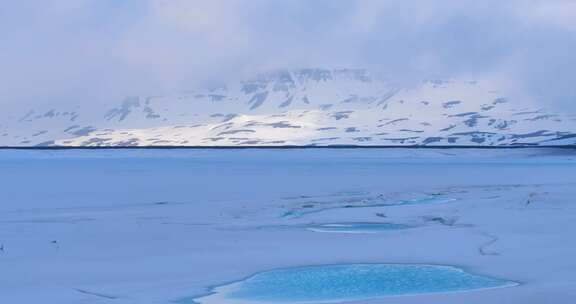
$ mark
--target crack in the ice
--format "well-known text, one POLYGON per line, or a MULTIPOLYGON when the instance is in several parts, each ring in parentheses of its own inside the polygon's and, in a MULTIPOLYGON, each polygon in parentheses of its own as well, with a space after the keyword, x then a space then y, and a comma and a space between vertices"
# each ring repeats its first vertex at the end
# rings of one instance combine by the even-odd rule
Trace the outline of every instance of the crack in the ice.
POLYGON ((120 298, 120 297, 112 295, 95 292, 90 291, 83 289, 75 288, 71 288, 74 290, 80 293, 94 296, 110 300, 115 300, 120 298))
POLYGON ((498 237, 488 233, 481 233, 481 235, 489 239, 489 240, 481 244, 478 248, 478 252, 483 256, 496 256, 500 255, 500 253, 495 251, 489 251, 488 248, 497 242, 499 239, 498 237))

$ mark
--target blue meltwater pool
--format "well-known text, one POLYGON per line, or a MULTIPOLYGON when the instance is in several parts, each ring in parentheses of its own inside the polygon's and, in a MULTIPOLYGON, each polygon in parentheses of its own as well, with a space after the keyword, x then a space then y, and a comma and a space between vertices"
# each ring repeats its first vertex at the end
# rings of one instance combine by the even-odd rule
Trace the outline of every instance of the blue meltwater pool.
POLYGON ((516 282, 470 273, 456 267, 448 266, 408 264, 347 264, 337 265, 313 266, 273 270, 259 273, 240 281, 216 287, 208 295, 195 298, 181 299, 179 303, 221 304, 282 303, 300 304, 307 303, 333 303, 358 300, 364 300, 396 296, 469 291, 516 286, 516 282))
POLYGON ((363 234, 368 234, 385 232, 404 229, 415 228, 408 225, 389 223, 380 223, 358 222, 356 223, 339 223, 319 224, 315 224, 306 226, 307 230, 316 232, 333 233, 363 234))

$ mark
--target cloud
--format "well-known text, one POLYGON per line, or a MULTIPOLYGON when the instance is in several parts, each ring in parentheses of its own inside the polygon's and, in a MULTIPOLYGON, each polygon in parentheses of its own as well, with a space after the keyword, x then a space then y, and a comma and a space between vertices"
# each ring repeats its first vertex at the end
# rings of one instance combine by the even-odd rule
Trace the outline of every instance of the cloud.
POLYGON ((123 96, 133 94, 151 94, 184 90, 206 81, 221 81, 275 68, 308 67, 367 67, 396 82, 409 83, 423 78, 459 76, 500 79, 546 106, 576 110, 573 72, 576 68, 576 20, 576 2, 565 0, 530 1, 382 0, 127 0, 50 0, 42 1, 23 0, 6 3, 0 10, 0 18, 3 22, 0 33, 5 42, 0 50, 0 101, 5 108, 68 103, 96 104, 117 101, 123 96))
POLYGON ((520 21, 524 21, 524 26, 528 28, 532 27, 534 24, 537 27, 543 25, 550 27, 572 31, 576 31, 576 2, 569 0, 564 0, 548 1, 539 0, 529 2, 524 6, 517 6, 515 12, 517 17, 520 21))

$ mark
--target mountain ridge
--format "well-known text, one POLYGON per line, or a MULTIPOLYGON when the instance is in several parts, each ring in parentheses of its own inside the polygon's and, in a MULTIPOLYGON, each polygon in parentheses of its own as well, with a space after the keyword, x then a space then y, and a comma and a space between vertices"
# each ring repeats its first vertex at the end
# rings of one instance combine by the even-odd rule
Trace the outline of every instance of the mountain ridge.
POLYGON ((249 80, 242 80, 209 88, 197 89, 168 96, 129 96, 117 105, 100 111, 86 111, 79 106, 72 109, 31 109, 19 117, 0 124, 0 145, 7 146, 287 146, 332 145, 401 146, 433 145, 488 146, 541 145, 576 145, 576 115, 557 113, 542 108, 523 105, 507 96, 492 84, 471 80, 455 79, 422 81, 419 85, 411 87, 398 87, 375 77, 363 69, 302 69, 298 70, 280 70, 259 75, 249 80))

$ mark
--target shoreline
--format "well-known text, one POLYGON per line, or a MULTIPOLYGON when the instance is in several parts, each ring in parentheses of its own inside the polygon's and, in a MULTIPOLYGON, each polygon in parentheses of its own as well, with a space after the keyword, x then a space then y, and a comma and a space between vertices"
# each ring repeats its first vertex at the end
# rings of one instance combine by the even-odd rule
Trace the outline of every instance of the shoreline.
POLYGON ((406 149, 413 150, 424 149, 446 149, 495 150, 518 149, 572 149, 576 150, 576 145, 517 145, 495 146, 481 146, 461 145, 439 146, 405 145, 327 145, 323 146, 305 145, 264 146, 254 146, 249 146, 0 146, 0 150, 157 150, 175 150, 179 149, 184 150, 244 150, 249 149, 282 150, 327 149, 406 149))

